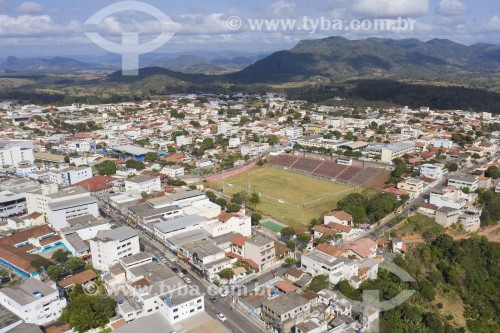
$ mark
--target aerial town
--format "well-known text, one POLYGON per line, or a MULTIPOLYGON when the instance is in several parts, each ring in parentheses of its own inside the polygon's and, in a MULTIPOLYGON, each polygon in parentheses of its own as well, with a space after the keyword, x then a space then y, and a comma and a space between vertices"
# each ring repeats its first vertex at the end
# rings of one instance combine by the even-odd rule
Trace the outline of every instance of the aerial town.
POLYGON ((0 333, 16 328, 21 332, 145 332, 153 324, 163 332, 250 332, 341 333, 372 332, 381 315, 377 308, 355 306, 348 297, 378 278, 380 267, 405 257, 415 244, 430 242, 443 232, 454 237, 468 237, 498 222, 500 214, 488 196, 500 192, 500 118, 492 113, 457 110, 434 110, 424 106, 417 109, 318 105, 272 93, 257 95, 173 95, 165 99, 101 105, 22 105, 13 100, 0 102, 0 318, 0 333))

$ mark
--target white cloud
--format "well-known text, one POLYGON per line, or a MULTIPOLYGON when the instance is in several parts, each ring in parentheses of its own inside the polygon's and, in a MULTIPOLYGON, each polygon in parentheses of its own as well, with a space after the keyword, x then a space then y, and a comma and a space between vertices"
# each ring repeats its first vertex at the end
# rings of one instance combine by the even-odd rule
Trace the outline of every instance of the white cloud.
POLYGON ((492 17, 479 26, 479 30, 482 32, 500 32, 500 19, 498 16, 494 16, 492 17))
POLYGON ((50 16, 46 15, 40 15, 36 16, 28 15, 21 15, 17 17, 13 17, 5 15, 0 15, 0 36, 4 37, 23 36, 57 35, 62 35, 80 30, 81 25, 76 21, 72 21, 66 24, 61 24, 54 22, 50 16))
POLYGON ((297 6, 296 4, 289 1, 283 0, 277 0, 270 6, 268 11, 271 16, 275 16, 276 17, 286 15, 290 15, 297 6))
POLYGON ((375 17, 385 17, 408 16, 420 16, 428 14, 429 10, 429 0, 356 0, 353 7, 354 11, 363 14, 375 17))
POLYGON ((465 13, 468 11, 467 7, 463 4, 461 0, 442 0, 439 2, 438 9, 438 13, 445 16, 451 16, 460 15, 465 13))
POLYGON ((26 14, 34 14, 41 13, 43 9, 43 7, 39 4, 35 2, 24 2, 16 8, 16 11, 26 14))

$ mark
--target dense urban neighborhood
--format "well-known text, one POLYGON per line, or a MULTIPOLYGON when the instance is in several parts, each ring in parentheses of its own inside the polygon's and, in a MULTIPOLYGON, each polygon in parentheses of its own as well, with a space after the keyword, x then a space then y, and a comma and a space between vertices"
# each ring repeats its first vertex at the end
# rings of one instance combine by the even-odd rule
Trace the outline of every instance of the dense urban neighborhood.
POLYGON ((27 105, 11 99, 0 103, 0 332, 241 332, 347 333, 366 332, 498 332, 498 251, 500 210, 500 116, 491 113, 462 110, 435 110, 428 107, 343 107, 339 97, 332 103, 314 104, 275 93, 239 95, 181 94, 138 102, 92 105, 27 105), (416 294, 396 310, 367 302, 362 296, 369 290, 379 290, 384 301, 394 298, 408 288, 416 294), (484 291, 472 296, 468 288, 483 283, 484 291))

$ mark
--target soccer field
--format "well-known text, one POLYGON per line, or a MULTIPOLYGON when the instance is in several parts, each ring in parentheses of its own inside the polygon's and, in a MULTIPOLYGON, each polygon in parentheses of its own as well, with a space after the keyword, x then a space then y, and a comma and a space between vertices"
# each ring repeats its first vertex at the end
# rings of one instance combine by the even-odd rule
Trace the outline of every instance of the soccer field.
MULTIPOLYGON (((258 192, 262 194, 260 203, 257 208, 264 215, 269 216, 293 226, 302 226, 307 225, 312 218, 320 216, 334 209, 339 200, 350 193, 361 190, 319 179, 294 173, 284 170, 267 167, 261 167, 252 169, 229 178, 224 181, 225 193, 229 195, 239 192, 244 189, 248 191, 250 183, 250 192, 258 192), (308 205, 304 207, 303 205, 317 199, 320 201, 308 205)), ((219 182, 215 184, 210 185, 216 188, 220 188, 222 184, 219 182)))

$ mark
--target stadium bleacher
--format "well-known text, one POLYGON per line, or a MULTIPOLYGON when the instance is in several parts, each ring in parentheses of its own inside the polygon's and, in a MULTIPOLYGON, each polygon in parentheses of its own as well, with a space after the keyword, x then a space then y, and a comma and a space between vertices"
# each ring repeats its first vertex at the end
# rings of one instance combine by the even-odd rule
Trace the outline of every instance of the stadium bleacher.
POLYGON ((299 157, 287 155, 279 155, 271 158, 270 157, 269 164, 290 167, 297 170, 314 175, 331 179, 336 179, 340 181, 349 182, 362 186, 373 179, 377 175, 382 171, 377 168, 369 167, 364 169, 360 167, 342 165, 340 164, 303 157, 299 157))

